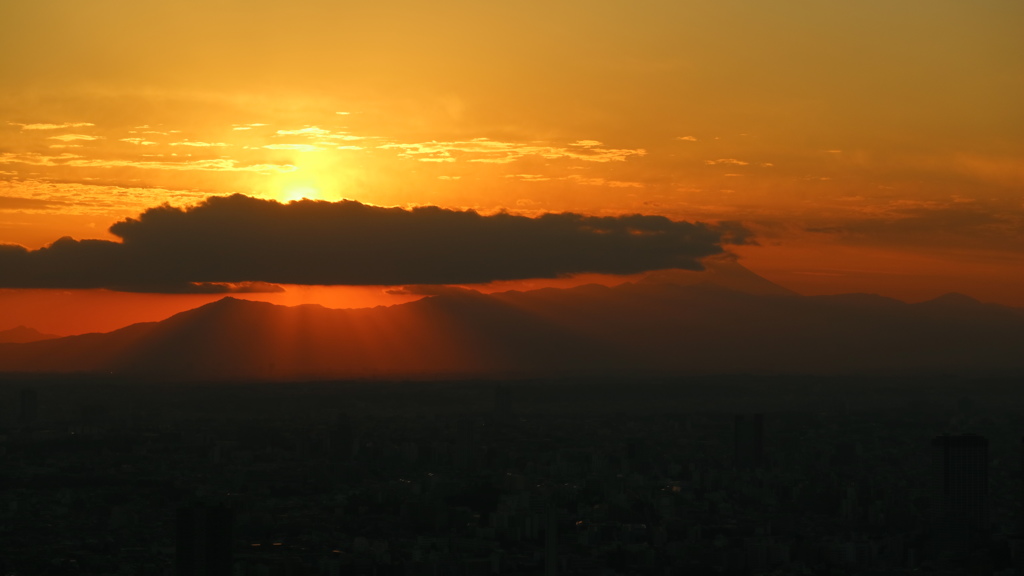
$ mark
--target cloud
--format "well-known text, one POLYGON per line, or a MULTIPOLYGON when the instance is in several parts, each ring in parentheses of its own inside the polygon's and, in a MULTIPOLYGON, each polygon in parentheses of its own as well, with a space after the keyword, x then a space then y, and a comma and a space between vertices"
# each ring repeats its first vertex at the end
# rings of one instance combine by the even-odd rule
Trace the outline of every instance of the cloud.
POLYGON ((860 206, 860 200, 851 197, 848 201, 856 203, 845 218, 822 218, 805 226, 806 231, 837 236, 843 243, 891 246, 920 246, 928 248, 948 247, 957 250, 990 249, 995 248, 1017 252, 1024 251, 1024 209, 1012 207, 1007 201, 964 202, 959 196, 946 200, 897 200, 884 204, 871 204, 860 206))
POLYGON ((324 136, 332 133, 331 131, 314 126, 309 126, 301 129, 289 130, 278 130, 275 135, 307 135, 324 136))
POLYGON ((306 144, 272 144, 263 146, 264 149, 281 150, 315 151, 323 149, 317 146, 306 144))
POLYGON ((749 164, 748 162, 740 160, 733 158, 722 158, 724 159, 710 160, 706 160, 704 164, 711 165, 729 165, 744 166, 749 164))
POLYGON ((80 140, 91 141, 101 139, 98 137, 89 135, 79 134, 66 134, 62 135, 48 137, 48 139, 53 139, 60 140, 66 142, 80 140))
POLYGON ((673 221, 661 216, 634 215, 598 217, 569 213, 549 213, 533 218, 502 213, 488 216, 430 206, 410 209, 373 207, 352 201, 331 202, 306 200, 285 204, 238 195, 210 198, 187 210, 164 205, 113 225, 109 231, 123 241, 61 239, 44 248, 31 251, 19 246, 0 245, 0 288, 106 288, 118 290, 173 292, 208 284, 254 282, 333 285, 469 284, 501 280, 556 277, 577 273, 628 274, 665 268, 701 269, 701 258, 722 253, 724 243, 747 243, 750 232, 736 223, 711 224, 673 221))
POLYGON ((364 136, 357 136, 347 133, 341 132, 330 134, 325 134, 320 137, 331 139, 350 141, 363 140, 369 138, 364 136))
POLYGON ((234 160, 224 159, 193 160, 181 162, 132 161, 124 160, 97 160, 80 159, 76 160, 69 160, 65 165, 80 167, 129 167, 141 169, 174 170, 185 171, 189 170, 239 172, 274 173, 285 173, 294 171, 295 167, 291 165, 261 164, 243 165, 234 160))
POLYGON ((55 124, 47 123, 39 123, 27 124, 11 123, 9 124, 21 126, 21 130, 48 130, 69 128, 78 127, 89 127, 94 126, 94 124, 85 122, 74 122, 70 123, 55 124))
POLYGON ((580 184, 598 186, 605 186, 619 188, 644 188, 644 184, 637 182, 609 180, 602 178, 589 178, 578 175, 571 175, 562 179, 567 180, 580 184))
POLYGON ((145 284, 126 285, 120 286, 117 290, 125 292, 135 292, 173 294, 232 294, 255 293, 280 293, 286 291, 280 286, 270 283, 258 282, 240 282, 234 283, 212 282, 185 282, 177 284, 143 285, 145 284))
POLYGON ((409 285, 398 288, 385 290, 385 293, 392 295, 415 296, 428 296, 451 295, 455 296, 474 295, 480 295, 478 291, 456 286, 439 285, 429 284, 427 285, 409 285))
POLYGON ((529 144, 491 140, 487 138, 477 138, 463 141, 407 143, 391 143, 378 146, 379 149, 398 150, 401 157, 412 158, 427 162, 454 162, 457 158, 480 163, 509 163, 530 156, 535 156, 550 160, 557 159, 569 159, 602 163, 624 161, 633 156, 644 156, 647 152, 643 149, 622 149, 604 148, 601 142, 594 140, 579 140, 564 146, 558 146, 542 144, 529 144))
POLYGON ((697 141, 697 138, 692 136, 680 136, 676 138, 677 140, 694 142, 697 141))
POLYGON ((67 204, 66 202, 55 200, 5 196, 0 195, 0 211, 9 210, 50 210, 59 208, 67 204))
POLYGON ((182 141, 168 144, 171 146, 180 146, 203 147, 223 147, 229 145, 225 143, 212 143, 197 141, 182 141))
MULTIPOLYGON (((357 150, 362 148, 358 146, 350 145, 337 146, 337 141, 343 141, 347 142, 365 140, 367 137, 353 135, 346 132, 335 132, 315 126, 308 126, 304 128, 291 130, 277 130, 274 136, 304 136, 322 146, 335 147, 340 150, 357 150)), ((286 144, 273 144, 261 146, 267 149, 310 151, 321 150, 325 149, 312 144, 292 143, 286 144)))
MULTIPOLYGON (((151 187, 137 187, 122 185, 115 186, 33 179, 21 179, 16 181, 0 180, 0 198, 13 198, 34 200, 57 206, 52 210, 59 210, 61 214, 81 216, 86 215, 106 219, 111 218, 112 214, 130 211, 140 212, 160 201, 167 201, 177 205, 190 205, 200 202, 206 198, 209 194, 188 190, 151 187)), ((36 209, 23 204, 25 210, 36 209)), ((8 204, 8 208, 18 203, 15 201, 8 204)))
POLYGON ((49 156, 36 153, 24 153, 20 154, 12 153, 0 153, 0 164, 24 164, 36 166, 60 166, 69 161, 82 158, 80 155, 65 153, 55 156, 49 156))
POLYGON ((297 166, 286 164, 246 164, 225 158, 178 161, 148 161, 92 159, 69 153, 51 156, 34 153, 17 154, 9 153, 0 153, 0 164, 22 164, 51 167, 64 166, 88 168, 92 167, 103 168, 119 168, 124 167, 148 170, 188 171, 195 170, 217 172, 251 172, 264 174, 287 173, 295 171, 297 166))

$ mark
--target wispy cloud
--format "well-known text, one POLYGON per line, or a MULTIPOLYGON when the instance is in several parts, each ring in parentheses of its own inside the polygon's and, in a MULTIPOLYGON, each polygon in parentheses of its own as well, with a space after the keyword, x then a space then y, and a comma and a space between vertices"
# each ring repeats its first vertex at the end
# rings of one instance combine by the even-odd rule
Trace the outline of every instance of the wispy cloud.
POLYGON ((711 165, 728 165, 745 166, 749 164, 749 162, 733 158, 721 158, 723 159, 711 160, 706 160, 704 164, 711 165))
POLYGON ((333 133, 329 130, 323 129, 316 126, 308 126, 304 128, 291 130, 277 130, 275 135, 311 135, 323 137, 323 136, 333 133))
POLYGON ((293 164, 247 164, 231 159, 224 158, 188 160, 184 161, 149 161, 84 158, 80 155, 65 153, 54 156, 48 156, 35 153, 0 153, 0 164, 25 164, 39 166, 59 167, 132 168, 151 170, 164 170, 185 171, 192 170, 207 171, 273 173, 289 173, 297 169, 293 164))
POLYGON ((675 139, 683 141, 696 142, 697 138, 692 136, 680 136, 675 139))
POLYGON ((203 147, 224 147, 229 145, 226 143, 213 142, 215 143, 196 141, 182 141, 168 144, 171 146, 180 146, 203 147))
POLYGON ((87 122, 77 122, 57 124, 47 123, 40 123, 24 124, 11 122, 8 124, 20 126, 22 130, 49 130, 79 127, 90 127, 95 125, 87 122))
POLYGON ((0 164, 24 164, 36 166, 61 166, 71 159, 81 158, 80 155, 65 153, 55 156, 49 156, 36 153, 0 153, 0 164))
POLYGON ((0 211, 16 210, 19 211, 50 211, 60 209, 68 203, 62 201, 50 199, 42 199, 0 195, 0 211))
POLYGON ((79 167, 126 167, 144 169, 185 171, 190 170, 231 172, 280 173, 289 173, 297 169, 294 165, 264 164, 244 164, 232 159, 213 159, 193 160, 182 162, 168 162, 88 159, 75 159, 68 161, 63 165, 79 167))
POLYGON ((608 162, 623 161, 633 156, 643 156, 647 152, 643 149, 622 149, 604 148, 600 142, 592 140, 580 140, 564 146, 558 146, 534 143, 528 144, 493 140, 486 138, 477 138, 473 140, 441 142, 436 141, 417 143, 391 143, 378 146, 379 149, 398 150, 400 156, 426 162, 449 162, 464 159, 470 162, 489 163, 509 163, 530 156, 536 156, 548 159, 572 159, 590 162, 608 162))
POLYGON ((116 213, 120 218, 125 214, 144 210, 156 204, 167 203, 174 205, 192 205, 206 198, 208 194, 190 190, 119 185, 115 186, 71 182, 30 179, 21 179, 15 182, 0 180, 0 197, 18 197, 31 199, 39 204, 46 204, 59 207, 53 209, 65 214, 99 216, 107 219, 116 213))
POLYGON ((508 174, 504 176, 507 179, 529 182, 567 181, 576 184, 590 186, 603 186, 615 188, 644 188, 643 184, 638 182, 611 180, 600 177, 588 177, 577 174, 557 178, 541 174, 508 174))
POLYGON ((286 150, 309 151, 314 151, 323 150, 320 147, 308 144, 270 144, 262 147, 262 148, 274 150, 286 150))
POLYGON ((644 184, 637 182, 622 181, 614 180, 608 180, 604 178, 597 177, 589 178, 579 175, 574 174, 564 178, 564 180, 568 180, 579 184, 597 186, 606 186, 616 188, 643 188, 644 184))
POLYGON ((65 134, 61 135, 48 137, 48 139, 60 140, 66 142, 80 140, 87 141, 91 141, 100 139, 100 137, 90 135, 78 134, 65 134))
POLYGON ((504 178, 519 180, 529 182, 534 182, 549 181, 552 179, 550 177, 538 174, 507 174, 504 178))
POLYGON ((349 141, 363 140, 369 138, 364 136, 357 136, 344 132, 338 132, 334 133, 328 134, 321 136, 324 138, 349 141))

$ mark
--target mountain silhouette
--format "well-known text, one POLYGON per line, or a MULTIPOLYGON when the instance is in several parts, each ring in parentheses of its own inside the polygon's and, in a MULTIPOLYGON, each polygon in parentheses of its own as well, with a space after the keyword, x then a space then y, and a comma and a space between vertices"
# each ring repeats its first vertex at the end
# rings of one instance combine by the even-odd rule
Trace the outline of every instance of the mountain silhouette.
POLYGON ((724 257, 704 259, 705 271, 695 271, 678 269, 660 270, 646 274, 639 282, 644 283, 673 284, 686 286, 697 285, 709 285, 752 294, 771 295, 798 295, 794 291, 767 280, 741 265, 732 258, 724 257))
POLYGON ((469 290, 453 290, 402 305, 341 311, 316 305, 289 307, 228 298, 156 322, 137 324, 105 334, 89 334, 21 344, 0 344, 0 371, 99 372, 171 379, 251 379, 284 380, 331 378, 511 377, 611 375, 770 374, 1024 374, 1024 317, 1019 310, 955 296, 914 304, 870 294, 802 296, 747 278, 745 292, 714 282, 671 282, 675 275, 666 275, 611 287, 596 285, 484 294, 469 290))
POLYGON ((0 343, 25 343, 57 338, 59 336, 42 333, 32 328, 24 326, 18 326, 11 329, 0 331, 0 343))

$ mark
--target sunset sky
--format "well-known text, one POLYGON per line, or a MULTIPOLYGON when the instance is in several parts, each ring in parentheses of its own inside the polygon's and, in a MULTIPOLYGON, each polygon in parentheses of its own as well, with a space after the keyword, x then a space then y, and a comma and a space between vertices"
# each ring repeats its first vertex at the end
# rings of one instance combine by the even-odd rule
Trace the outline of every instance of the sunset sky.
MULTIPOLYGON (((756 273, 805 295, 867 291, 914 302, 955 291, 986 301, 1024 307, 1024 38, 1024 4, 1014 0, 847 1, 663 0, 373 2, 230 0, 155 2, 112 0, 9 0, 0 8, 0 242, 36 251, 63 237, 129 242, 108 228, 166 203, 182 211, 212 196, 239 194, 267 200, 354 200, 368 206, 476 210, 486 220, 503 211, 524 218, 572 211, 585 228, 613 236, 631 214, 666 217, 627 225, 626 236, 665 230, 693 239, 684 222, 703 222, 717 236, 686 254, 696 260, 723 247, 756 273)), ((60 334, 112 329, 137 320, 154 320, 220 296, 108 291, 64 285, 24 289, 0 267, 0 330, 23 324, 60 334)), ((375 285, 331 290, 305 287, 286 276, 187 280, 278 282, 286 291, 250 295, 281 303, 316 301, 335 306, 358 306, 409 300, 375 285)), ((467 276, 381 276, 314 278, 308 282, 466 283, 467 276)), ((538 286, 526 268, 497 286, 538 286)), ((583 271, 635 273, 610 262, 583 271)))

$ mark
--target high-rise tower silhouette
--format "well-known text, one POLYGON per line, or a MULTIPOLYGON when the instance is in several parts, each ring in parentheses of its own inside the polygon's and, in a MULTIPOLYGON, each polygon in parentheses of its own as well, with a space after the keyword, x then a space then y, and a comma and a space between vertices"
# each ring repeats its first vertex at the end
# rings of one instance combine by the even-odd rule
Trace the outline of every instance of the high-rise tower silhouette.
POLYGON ((36 390, 29 388, 24 388, 19 391, 19 412, 18 417, 20 426, 32 426, 36 421, 38 413, 38 396, 36 390))
POLYGON ((230 576, 233 570, 232 545, 233 512, 225 506, 202 504, 192 504, 179 509, 177 516, 176 553, 176 564, 175 568, 177 576, 230 576))
POLYGON ((763 414, 740 414, 735 416, 734 423, 734 463, 737 469, 744 470, 754 470, 762 467, 764 458, 764 418, 763 414))
POLYGON ((933 526, 937 545, 944 549, 959 550, 969 549, 985 540, 989 526, 989 469, 988 440, 982 436, 971 434, 954 436, 946 435, 934 438, 931 443, 933 460, 932 477, 932 500, 933 526))
POLYGON ((348 413, 340 413, 336 417, 329 436, 330 442, 330 449, 335 459, 344 462, 350 461, 353 457, 355 446, 355 437, 354 428, 350 417, 348 413))

